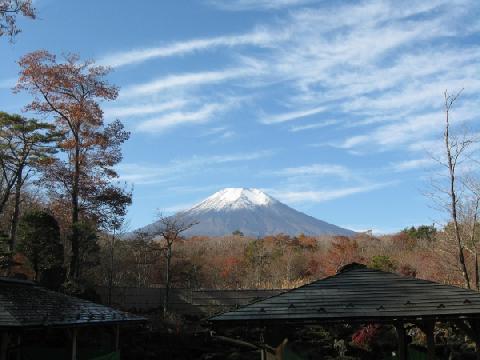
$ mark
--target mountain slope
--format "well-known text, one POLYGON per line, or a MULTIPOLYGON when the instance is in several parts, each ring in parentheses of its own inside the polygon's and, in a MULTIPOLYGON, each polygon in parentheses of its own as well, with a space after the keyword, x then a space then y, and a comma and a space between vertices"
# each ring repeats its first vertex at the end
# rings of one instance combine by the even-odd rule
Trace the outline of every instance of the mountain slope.
MULTIPOLYGON (((238 229, 247 236, 262 236, 283 233, 293 236, 303 233, 307 235, 344 235, 349 236, 355 234, 353 231, 322 221, 291 208, 258 189, 232 188, 226 188, 214 194, 192 208, 188 210, 180 212, 174 215, 188 221, 195 221, 199 222, 183 234, 190 236, 195 235, 218 236, 228 235, 238 229)), ((159 223, 154 223, 141 229, 142 231, 151 232, 158 227, 159 223)))

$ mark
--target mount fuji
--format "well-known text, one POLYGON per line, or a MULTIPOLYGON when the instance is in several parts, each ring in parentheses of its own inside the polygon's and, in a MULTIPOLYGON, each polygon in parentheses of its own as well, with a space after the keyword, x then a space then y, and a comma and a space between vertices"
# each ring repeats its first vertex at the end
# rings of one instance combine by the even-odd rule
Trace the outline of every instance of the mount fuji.
MULTIPOLYGON (((293 236, 301 234, 310 235, 341 235, 350 236, 356 234, 353 231, 322 221, 298 211, 280 202, 259 189, 249 188, 226 188, 215 193, 190 209, 173 215, 187 222, 199 222, 183 234, 187 236, 199 235, 210 236, 220 236, 229 235, 238 230, 247 236, 261 237, 267 235, 273 235, 281 233, 293 236)), ((160 225, 158 221, 139 230, 149 233, 154 232, 160 225)))

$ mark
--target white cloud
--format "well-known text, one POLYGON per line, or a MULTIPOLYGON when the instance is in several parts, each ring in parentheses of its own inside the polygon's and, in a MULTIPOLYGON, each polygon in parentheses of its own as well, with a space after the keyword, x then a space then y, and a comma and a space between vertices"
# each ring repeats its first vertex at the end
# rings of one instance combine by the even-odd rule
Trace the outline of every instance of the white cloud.
POLYGON ((320 176, 331 175, 338 176, 343 178, 347 178, 351 176, 350 170, 344 166, 335 164, 312 164, 310 165, 302 166, 285 168, 278 171, 273 172, 275 175, 291 177, 306 176, 320 176))
POLYGON ((315 203, 319 203, 336 199, 341 198, 360 193, 370 192, 394 184, 391 182, 387 183, 379 183, 334 189, 324 190, 298 191, 275 191, 274 196, 288 203, 304 203, 308 202, 315 203))
POLYGON ((321 106, 323 107, 318 107, 310 109, 298 111, 290 112, 269 116, 268 116, 260 121, 264 124, 275 124, 295 120, 302 118, 311 116, 321 112, 325 111, 325 107, 321 106))
POLYGON ((288 34, 280 32, 271 33, 263 29, 257 29, 252 32, 238 35, 222 36, 207 38, 182 41, 162 46, 144 48, 124 51, 111 54, 105 56, 99 60, 99 64, 112 67, 118 67, 140 63, 156 58, 162 58, 182 55, 212 49, 219 47, 254 46, 262 47, 269 46, 270 44, 286 38, 288 34))
MULTIPOLYGON (((160 94, 170 95, 174 91, 198 90, 206 104, 218 104, 216 95, 203 90, 212 85, 222 85, 221 90, 237 97, 256 91, 252 103, 258 109, 263 107, 259 101, 267 97, 293 111, 269 115, 257 111, 256 117, 265 124, 279 124, 302 119, 320 113, 338 117, 337 122, 329 121, 292 126, 287 130, 294 132, 321 128, 328 125, 337 125, 343 130, 361 126, 369 128, 363 133, 352 133, 345 139, 329 139, 333 144, 351 150, 371 144, 380 150, 393 146, 406 146, 431 139, 432 120, 425 117, 441 108, 442 92, 445 88, 453 89, 466 88, 470 93, 466 96, 477 96, 480 92, 480 78, 478 71, 480 48, 474 44, 461 41, 461 37, 472 33, 471 21, 463 21, 466 13, 475 13, 479 6, 468 0, 434 0, 426 2, 404 3, 392 0, 378 1, 365 0, 345 3, 322 2, 319 6, 291 10, 277 17, 268 25, 240 34, 182 41, 158 47, 129 51, 111 57, 112 62, 118 60, 115 66, 161 57, 184 55, 219 47, 238 62, 223 69, 181 74, 170 74, 148 82, 124 87, 119 98, 133 99, 160 94), (262 47, 261 51, 247 52, 243 45, 262 47), (446 47, 447 41, 459 37, 459 41, 451 42, 446 47)), ((227 1, 213 0, 214 5, 242 9, 275 8, 307 4, 309 0, 243 0, 227 1)), ((174 113, 187 122, 200 116, 186 110, 174 113)), ((199 106, 197 102, 184 107, 191 109, 199 106)), ((163 122, 172 120, 169 115, 163 122)))
POLYGON ((160 166, 153 164, 127 163, 122 163, 117 166, 120 180, 139 185, 144 185, 162 183, 177 181, 179 177, 185 178, 185 173, 193 176, 200 171, 206 171, 210 169, 215 168, 221 165, 236 162, 245 162, 252 161, 271 156, 275 153, 271 150, 261 150, 244 153, 238 153, 219 155, 198 156, 172 161, 167 166, 160 166))
POLYGON ((429 167, 437 163, 436 162, 436 161, 430 158, 420 158, 422 159, 417 159, 407 160, 391 164, 391 168, 395 171, 398 172, 412 170, 420 168, 424 168, 429 167))
POLYGON ((186 202, 188 203, 177 204, 170 206, 162 208, 162 213, 169 214, 174 214, 181 211, 187 210, 193 207, 193 206, 197 204, 197 202, 186 202))
POLYGON ((309 124, 303 125, 293 126, 289 128, 290 133, 291 132, 297 132, 307 130, 322 128, 337 124, 340 122, 337 120, 329 120, 318 123, 309 124))
MULTIPOLYGON (((443 130, 443 114, 439 108, 437 111, 411 116, 404 120, 401 120, 378 127, 369 133, 364 135, 356 135, 348 138, 341 143, 338 147, 349 149, 361 145, 372 145, 376 146, 389 147, 422 142, 425 138, 438 137, 443 130)), ((463 106, 452 109, 452 123, 457 125, 475 119, 477 115, 472 106, 463 106)))
POLYGON ((279 9, 288 7, 299 6, 314 3, 320 0, 210 0, 206 3, 208 3, 217 7, 223 10, 234 11, 259 10, 279 9))
POLYGON ((136 129, 143 132, 161 132, 169 128, 188 123, 194 123, 198 124, 205 123, 211 120, 212 117, 226 110, 230 106, 227 104, 206 104, 196 111, 184 112, 178 111, 143 121, 138 125, 136 129))
POLYGON ((184 100, 174 100, 172 101, 159 103, 149 104, 145 104, 141 103, 135 104, 128 106, 123 106, 111 107, 105 108, 104 112, 106 117, 110 118, 117 117, 122 117, 137 116, 146 115, 154 113, 159 113, 180 108, 184 106, 187 102, 184 100))
POLYGON ((220 71, 212 71, 182 74, 178 75, 171 75, 149 82, 135 85, 131 85, 122 90, 120 94, 122 98, 128 97, 152 95, 153 94, 170 89, 180 87, 186 87, 190 88, 194 86, 219 83, 225 81, 243 77, 254 74, 254 69, 248 68, 233 68, 220 71))
POLYGON ((270 156, 274 154, 274 150, 265 150, 261 151, 246 153, 235 154, 225 155, 221 155, 209 157, 199 160, 203 163, 213 162, 214 163, 225 163, 237 161, 247 161, 254 160, 270 156))
POLYGON ((217 136, 217 140, 223 140, 231 138, 236 135, 235 131, 229 130, 228 130, 217 136))

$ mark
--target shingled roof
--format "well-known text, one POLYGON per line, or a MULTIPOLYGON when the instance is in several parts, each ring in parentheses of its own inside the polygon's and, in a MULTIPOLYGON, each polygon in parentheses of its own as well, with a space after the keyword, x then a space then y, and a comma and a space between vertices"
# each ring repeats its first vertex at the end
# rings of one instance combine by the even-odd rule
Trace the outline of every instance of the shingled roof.
POLYGON ((102 325, 141 322, 146 322, 144 318, 139 317, 88 301, 45 289, 32 282, 0 278, 0 328, 30 328, 50 326, 69 327, 92 325, 102 325))
POLYGON ((211 318, 211 322, 219 324, 234 321, 266 323, 264 322, 278 321, 284 323, 316 323, 338 321, 382 321, 461 318, 480 318, 480 293, 474 291, 424 280, 401 276, 397 274, 367 268, 360 265, 348 266, 342 271, 335 275, 251 304, 234 311, 227 312, 211 318))

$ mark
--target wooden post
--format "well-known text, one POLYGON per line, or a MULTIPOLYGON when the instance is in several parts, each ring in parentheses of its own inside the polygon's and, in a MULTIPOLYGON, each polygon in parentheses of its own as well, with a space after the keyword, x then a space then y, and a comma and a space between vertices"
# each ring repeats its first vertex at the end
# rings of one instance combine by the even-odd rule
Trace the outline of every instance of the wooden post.
POLYGON ((260 350, 261 360, 266 360, 266 352, 264 348, 263 348, 260 350))
POLYGON ((7 332, 3 332, 1 333, 0 346, 0 360, 6 360, 7 358, 7 354, 9 339, 9 335, 7 332))
POLYGON ((21 342, 22 338, 20 334, 17 335, 16 353, 16 358, 17 360, 21 360, 22 358, 22 347, 21 342))
POLYGON ((72 334, 71 343, 71 360, 77 360, 77 334, 78 330, 77 328, 73 328, 72 331, 71 336, 72 334))
POLYGON ((429 360, 433 360, 436 358, 435 353, 435 342, 434 335, 435 321, 433 320, 425 320, 421 326, 421 330, 425 333, 427 340, 427 359, 429 360))
POLYGON ((401 360, 407 360, 408 356, 407 351, 407 343, 405 327, 403 322, 399 322, 394 325, 396 329, 398 342, 398 359, 401 360))
POLYGON ((114 331, 115 337, 115 352, 119 352, 120 348, 119 344, 120 336, 120 327, 117 323, 117 325, 115 325, 115 333, 114 331))

